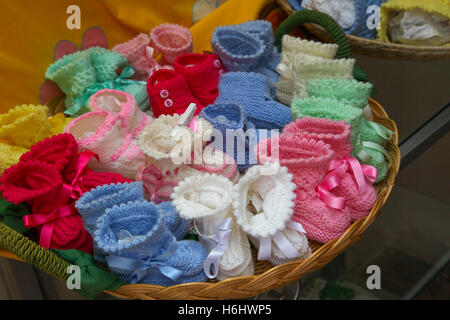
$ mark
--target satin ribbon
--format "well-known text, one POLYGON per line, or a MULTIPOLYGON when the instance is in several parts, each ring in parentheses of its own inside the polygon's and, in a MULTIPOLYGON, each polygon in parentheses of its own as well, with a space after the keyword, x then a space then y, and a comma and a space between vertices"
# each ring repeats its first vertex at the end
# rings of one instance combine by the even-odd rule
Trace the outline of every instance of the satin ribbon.
POLYGON ((134 69, 130 65, 123 69, 119 77, 113 80, 109 80, 104 82, 98 82, 93 84, 86 89, 83 94, 76 98, 73 106, 66 110, 64 113, 70 116, 77 114, 87 105, 91 96, 100 90, 105 89, 112 89, 124 91, 134 95, 141 89, 137 86, 147 85, 145 81, 138 81, 130 79, 126 79, 132 77, 135 73, 134 69))
POLYGON ((174 281, 178 281, 183 274, 181 271, 167 264, 167 259, 175 253, 178 247, 177 241, 173 238, 167 250, 162 254, 156 257, 146 260, 142 260, 112 255, 105 257, 109 267, 129 272, 131 271, 130 282, 132 284, 140 283, 147 275, 150 268, 157 267, 164 276, 174 281))
MULTIPOLYGON (((40 245, 46 249, 50 249, 51 240, 56 220, 65 217, 78 214, 74 206, 74 203, 62 207, 55 209, 49 213, 43 214, 34 214, 28 215, 23 217, 24 226, 27 228, 33 228, 42 225, 40 236, 40 245)), ((67 194, 67 189, 62 193, 66 193, 65 197, 69 197, 69 194, 67 194)))
POLYGON ((215 246, 210 252, 204 262, 204 270, 207 277, 211 279, 216 278, 219 272, 219 267, 220 261, 222 257, 226 251, 228 247, 231 236, 233 222, 232 218, 228 217, 223 220, 220 224, 216 226, 215 231, 215 235, 211 236, 206 236, 201 233, 197 227, 195 223, 194 225, 196 230, 199 236, 205 241, 212 242, 215 246), (213 272, 211 272, 211 267, 213 267, 213 272))
POLYGON ((86 151, 79 153, 77 161, 75 165, 75 175, 70 185, 66 184, 64 185, 71 189, 71 193, 70 198, 76 200, 80 198, 83 192, 80 185, 83 181, 83 175, 88 164, 91 158, 94 157, 99 161, 99 156, 90 150, 86 150, 86 151))
POLYGON ((379 136, 385 140, 387 140, 391 139, 394 133, 393 132, 382 125, 379 124, 373 121, 366 121, 367 125, 375 131, 379 136))
MULTIPOLYGON (((264 261, 265 260, 270 260, 272 252, 272 241, 274 241, 277 246, 288 259, 293 259, 299 256, 298 252, 295 248, 283 234, 281 231, 277 231, 272 237, 264 237, 260 238, 260 241, 258 253, 258 260, 264 261)), ((298 232, 307 233, 304 229, 301 224, 293 221, 289 221, 285 226, 298 232)))
POLYGON ((279 63, 276 68, 276 71, 283 77, 287 79, 292 80, 293 79, 292 68, 283 63, 279 63))

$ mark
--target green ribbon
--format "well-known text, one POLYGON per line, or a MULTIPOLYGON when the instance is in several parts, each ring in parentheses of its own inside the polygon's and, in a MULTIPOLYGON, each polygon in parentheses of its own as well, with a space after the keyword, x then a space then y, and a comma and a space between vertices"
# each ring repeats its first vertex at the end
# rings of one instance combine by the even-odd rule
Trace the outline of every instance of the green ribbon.
POLYGON ((385 140, 390 140, 392 137, 394 133, 392 133, 394 132, 379 124, 373 121, 368 120, 367 122, 367 126, 368 126, 376 132, 379 136, 385 140))
POLYGON ((22 218, 23 216, 31 214, 31 213, 27 206, 23 203, 16 205, 7 201, 6 199, 0 198, 0 220, 7 226, 22 234, 26 232, 29 228, 25 228, 22 218))
POLYGON ((83 94, 76 98, 73 106, 66 110, 64 113, 69 116, 80 115, 89 111, 87 107, 90 97, 94 94, 100 90, 107 89, 113 89, 127 92, 134 95, 140 90, 140 86, 146 85, 146 81, 139 81, 126 78, 132 77, 135 73, 134 69, 130 66, 123 69, 119 77, 113 80, 109 80, 104 82, 98 82, 93 84, 86 89, 83 94))
POLYGON ((125 284, 117 279, 114 275, 98 267, 94 262, 91 255, 85 252, 73 249, 66 250, 52 249, 55 253, 71 263, 80 267, 81 274, 80 275, 80 289, 73 289, 78 293, 87 299, 94 299, 97 295, 105 290, 109 290, 113 291, 125 284))

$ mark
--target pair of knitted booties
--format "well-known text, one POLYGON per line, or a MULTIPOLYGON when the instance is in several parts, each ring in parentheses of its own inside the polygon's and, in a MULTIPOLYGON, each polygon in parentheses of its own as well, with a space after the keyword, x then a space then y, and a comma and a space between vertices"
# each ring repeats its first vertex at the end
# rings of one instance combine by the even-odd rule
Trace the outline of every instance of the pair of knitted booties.
POLYGON ((210 145, 206 145, 211 136, 213 127, 208 121, 197 117, 193 118, 188 127, 178 126, 181 116, 177 114, 171 116, 163 115, 144 128, 137 141, 139 147, 145 156, 145 164, 137 179, 143 181, 147 198, 154 202, 169 201, 174 188, 182 179, 201 173, 215 173, 235 181, 239 176, 235 161, 223 152, 210 145), (172 134, 177 129, 183 130, 180 139, 172 134), (178 151, 182 152, 180 156, 178 151))
POLYGON ((219 56, 227 71, 233 72, 237 71, 261 73, 267 77, 270 82, 276 82, 279 75, 274 69, 279 62, 280 56, 277 50, 274 46, 274 40, 272 24, 268 21, 262 20, 256 20, 236 25, 221 26, 216 28, 212 36, 211 44, 213 49, 213 52, 219 56))
POLYGON ((196 116, 206 106, 213 103, 217 97, 218 93, 217 86, 220 76, 226 71, 223 67, 218 56, 214 54, 189 53, 178 56, 174 61, 174 70, 162 69, 155 71, 148 80, 147 85, 147 90, 153 112, 156 117, 165 114, 171 115, 176 114, 182 114, 188 107, 190 103, 196 103, 196 116))
POLYGON ((51 117, 47 115, 49 111, 47 107, 38 105, 20 105, 11 109, 6 113, 0 115, 0 175, 6 169, 15 164, 19 161, 21 155, 28 151, 31 146, 44 139, 53 135, 59 134, 63 132, 66 125, 71 119, 65 118, 63 114, 57 114, 51 117))
MULTIPOLYGON (((210 146, 223 151, 235 160, 239 171, 244 173, 251 165, 257 165, 256 155, 254 153, 254 146, 261 140, 271 137, 272 131, 256 129, 254 125, 247 119, 247 114, 243 106, 237 103, 222 103, 210 105, 201 111, 199 116, 203 118, 213 125, 214 129, 210 146)), ((275 129, 274 135, 278 133, 275 129)))
POLYGON ((352 146, 350 142, 350 125, 342 121, 305 117, 287 125, 281 136, 263 141, 257 146, 258 159, 259 163, 277 162, 286 167, 293 176, 293 180, 297 187, 294 212, 292 220, 301 224, 306 231, 307 237, 318 242, 325 243, 342 235, 352 222, 368 214, 377 198, 376 192, 372 185, 376 178, 376 169, 370 166, 361 165, 355 158, 351 158, 352 146))
POLYGON ((265 129, 269 130, 276 129, 281 130, 287 124, 292 121, 290 110, 288 107, 273 100, 271 94, 271 86, 266 77, 259 73, 249 72, 228 72, 220 77, 218 86, 219 94, 215 102, 217 104, 235 103, 240 105, 244 108, 247 115, 247 121, 253 125, 255 129, 265 129))
POLYGON ((144 156, 137 146, 136 141, 138 135, 143 129, 152 119, 139 109, 133 96, 125 92, 111 89, 105 89, 99 91, 90 98, 89 105, 92 111, 76 118, 67 125, 65 131, 75 136, 81 151, 89 150, 97 154, 99 159, 92 159, 89 165, 93 170, 101 172, 114 172, 119 173, 128 178, 133 180, 137 176, 139 167, 144 164, 144 156))
POLYGON ((376 182, 382 181, 387 173, 389 155, 384 148, 386 140, 389 140, 392 136, 392 132, 383 126, 376 123, 369 119, 372 117, 368 103, 368 99, 373 86, 369 83, 365 83, 357 81, 353 79, 323 78, 324 79, 312 79, 307 82, 307 92, 309 97, 304 99, 293 101, 291 110, 294 118, 305 116, 328 118, 336 120, 344 120, 351 125, 351 140, 354 147, 353 156, 357 157, 361 163, 368 164, 377 168, 378 174, 376 182))
POLYGON ((180 240, 187 234, 189 227, 189 221, 181 218, 175 210, 171 203, 164 203, 158 206, 151 202, 147 202, 143 197, 143 185, 139 182, 106 185, 98 187, 85 194, 77 201, 76 206, 83 218, 87 227, 94 235, 96 259, 100 262, 106 262, 112 272, 121 280, 128 283, 142 283, 169 286, 181 283, 203 281, 207 280, 203 270, 203 263, 207 255, 206 249, 199 242, 191 240, 180 240))
POLYGON ((61 90, 66 96, 65 100, 66 114, 76 116, 80 115, 89 111, 88 105, 89 97, 99 90, 106 88, 119 89, 133 94, 140 108, 144 110, 148 108, 149 104, 148 98, 145 87, 145 82, 138 82, 125 78, 130 77, 134 74, 134 70, 127 64, 127 60, 123 55, 113 51, 99 47, 92 47, 85 50, 66 55, 61 58, 48 67, 45 74, 46 78, 55 82, 61 90), (120 69, 122 69, 121 75, 116 72, 120 69))
POLYGON ((192 53, 193 47, 193 39, 190 30, 178 24, 173 24, 167 23, 158 26, 152 29, 149 34, 141 33, 129 41, 114 46, 112 50, 125 56, 129 64, 133 67, 136 72, 134 79, 147 81, 150 76, 157 70, 166 68, 171 69, 176 57, 186 53, 192 53), (162 60, 160 64, 155 59, 158 54, 162 54, 162 60))
POLYGON ((92 253, 92 238, 86 231, 80 217, 74 207, 75 201, 85 192, 99 185, 115 182, 123 182, 130 181, 119 174, 94 172, 87 167, 88 160, 95 155, 90 152, 78 152, 78 146, 73 136, 69 134, 60 134, 44 140, 31 147, 30 151, 22 155, 19 162, 5 171, 0 179, 0 191, 5 199, 16 204, 25 202, 30 206, 32 214, 24 217, 24 226, 30 228, 37 227, 40 235, 40 245, 46 248, 75 249, 92 253))
POLYGON ((317 0, 306 0, 300 1, 296 0, 290 0, 291 5, 293 2, 297 10, 304 9, 316 10, 330 15, 341 27, 345 33, 369 39, 375 39, 377 35, 377 26, 376 22, 379 21, 379 17, 374 16, 379 13, 381 5, 388 0, 347 0, 343 3, 338 3, 332 0, 319 1, 317 0), (301 5, 297 3, 301 2, 301 5))
POLYGON ((199 238, 208 250, 209 254, 204 263, 205 274, 210 278, 221 280, 232 277, 248 275, 252 275, 254 271, 254 266, 249 243, 246 235, 238 224, 232 213, 233 191, 233 183, 227 178, 213 174, 201 174, 183 180, 175 187, 171 197, 174 205, 182 217, 190 220, 194 220, 199 238))
POLYGON ((277 99, 285 105, 291 105, 292 99, 307 97, 306 84, 309 79, 331 77, 352 79, 355 59, 334 59, 338 46, 335 44, 325 44, 313 41, 305 40, 287 35, 284 35, 282 39, 282 47, 280 63, 276 68, 280 75, 279 81, 275 84, 277 91, 277 99))

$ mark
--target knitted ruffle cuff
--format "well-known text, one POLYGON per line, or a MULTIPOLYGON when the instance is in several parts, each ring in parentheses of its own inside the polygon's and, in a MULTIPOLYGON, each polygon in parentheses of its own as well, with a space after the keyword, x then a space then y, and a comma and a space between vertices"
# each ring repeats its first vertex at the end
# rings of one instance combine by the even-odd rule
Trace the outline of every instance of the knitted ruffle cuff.
POLYGON ((114 183, 107 185, 100 185, 83 194, 81 198, 77 200, 75 206, 82 217, 86 230, 93 236, 98 218, 105 213, 106 209, 111 208, 115 205, 119 205, 131 201, 135 201, 144 200, 143 193, 143 187, 141 182, 134 182, 130 183, 126 182, 124 183, 114 183))
POLYGON ((349 105, 363 109, 367 106, 369 97, 373 86, 367 82, 362 82, 352 79, 334 78, 330 78, 326 79, 312 79, 307 81, 307 92, 308 96, 325 97, 335 98, 349 105))
POLYGON ((246 113, 244 108, 240 104, 234 103, 221 103, 219 104, 210 105, 202 110, 199 116, 203 118, 213 125, 213 127, 221 132, 224 137, 227 129, 232 130, 243 129, 247 119, 246 113))
POLYGON ((274 41, 273 28, 271 22, 264 20, 255 20, 251 21, 235 25, 236 28, 249 33, 256 36, 263 41, 265 48, 264 56, 267 63, 269 63, 273 60, 277 60, 278 52, 274 50, 274 41))
POLYGON ((105 185, 113 183, 119 183, 132 182, 132 180, 126 178, 122 175, 118 173, 104 172, 96 172, 88 168, 87 168, 83 175, 82 182, 80 186, 82 191, 82 193, 87 192, 94 188, 98 186, 105 185))
POLYGON ((32 201, 40 197, 61 187, 63 182, 61 175, 56 168, 49 164, 35 160, 32 161, 20 162, 6 170, 0 178, 0 191, 5 199, 15 204, 32 201))
POLYGON ((10 145, 6 143, 0 141, 0 175, 7 169, 17 163, 18 163, 21 156, 28 151, 28 149, 21 147, 10 145))
POLYGON ((292 135, 296 137, 303 137, 309 139, 321 140, 330 145, 335 154, 336 158, 338 159, 350 156, 353 148, 350 141, 351 126, 344 121, 340 121, 328 119, 305 117, 304 118, 300 118, 286 126, 283 130, 283 135, 292 135))
POLYGON ((204 148, 201 155, 201 163, 195 163, 195 155, 193 156, 194 158, 188 166, 193 169, 200 173, 211 174, 216 174, 224 177, 231 180, 232 182, 236 182, 239 178, 239 174, 238 167, 234 159, 224 152, 218 149, 214 148, 212 144, 210 144, 204 148))
POLYGON ((183 75, 189 84, 189 86, 194 95, 202 104, 206 106, 213 103, 217 97, 218 93, 217 85, 218 85, 219 78, 225 71, 217 55, 213 54, 190 53, 178 56, 174 63, 175 71, 183 75))
POLYGON ((48 108, 44 106, 37 105, 19 105, 3 114, 0 114, 0 139, 6 140, 9 144, 26 148, 28 148, 47 137, 50 136, 50 132, 51 126, 47 118, 48 108))
POLYGON ((73 135, 66 133, 50 137, 32 146, 29 152, 25 153, 20 159, 22 162, 35 160, 44 162, 56 168, 61 173, 69 164, 74 164, 73 162, 77 160, 78 156, 78 146, 73 135))
POLYGON ((246 32, 237 30, 234 26, 223 26, 215 29, 211 42, 213 52, 219 56, 226 70, 230 72, 235 71, 248 71, 259 62, 265 51, 265 46, 263 41, 253 36, 246 32))
POLYGON ((296 187, 292 180, 292 175, 288 173, 287 168, 281 166, 277 163, 268 163, 264 165, 254 166, 250 168, 234 187, 233 202, 233 212, 236 217, 237 222, 248 235, 258 238, 271 237, 277 232, 283 230, 293 214, 294 200, 296 196, 294 192, 296 187))
POLYGON ((306 54, 298 53, 295 57, 293 65, 293 79, 294 85, 293 98, 302 98, 307 96, 306 86, 308 79, 321 78, 342 78, 353 79, 353 70, 355 62, 355 59, 351 58, 347 59, 327 59, 306 54))
POLYGON ((197 219, 217 215, 224 218, 228 214, 232 201, 233 185, 229 179, 215 174, 207 174, 203 175, 198 175, 190 177, 180 182, 178 186, 174 188, 172 195, 173 203, 180 216, 186 219, 197 219))
POLYGON ((317 118, 326 118, 341 121, 343 120, 351 125, 351 141, 354 146, 360 133, 360 124, 362 116, 362 109, 356 108, 334 99, 330 98, 313 97, 309 97, 304 99, 298 99, 293 101, 291 108, 292 115, 294 119, 301 118, 307 116, 317 118))
POLYGON ((161 53, 164 59, 168 64, 172 65, 177 57, 183 54, 193 52, 193 38, 189 29, 180 25, 166 23, 153 28, 150 33, 150 40, 151 44, 157 51, 161 53))
POLYGON ((143 129, 149 118, 145 113, 138 108, 135 97, 132 95, 123 91, 109 89, 105 89, 99 91, 92 96, 89 101, 89 107, 94 111, 106 111, 115 116, 122 122, 122 126, 126 128, 129 132, 135 136, 143 129))

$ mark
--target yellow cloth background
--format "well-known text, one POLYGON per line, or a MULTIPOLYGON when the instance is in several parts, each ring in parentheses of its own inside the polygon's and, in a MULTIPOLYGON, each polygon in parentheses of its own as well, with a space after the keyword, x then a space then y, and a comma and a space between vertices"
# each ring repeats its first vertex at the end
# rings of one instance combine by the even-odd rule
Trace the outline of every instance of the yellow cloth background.
POLYGON ((194 52, 211 51, 210 40, 215 27, 221 25, 234 24, 256 19, 260 11, 271 0, 230 0, 192 26, 192 8, 196 0, 88 0, 9 0, 0 2, 0 26, 2 35, 0 39, 0 66, 1 74, 0 81, 1 95, 0 114, 19 104, 39 104, 39 89, 44 80, 45 69, 53 62, 54 46, 61 40, 70 40, 80 48, 83 33, 92 26, 100 26, 106 35, 110 49, 116 44, 129 40, 141 32, 148 33, 153 27, 165 22, 177 23, 191 28, 194 39, 194 52), (66 12, 69 5, 78 5, 81 10, 81 30, 69 30, 66 26, 66 21, 69 16, 66 12))

